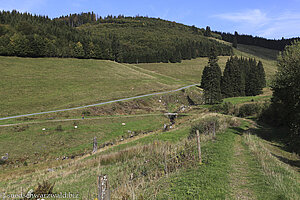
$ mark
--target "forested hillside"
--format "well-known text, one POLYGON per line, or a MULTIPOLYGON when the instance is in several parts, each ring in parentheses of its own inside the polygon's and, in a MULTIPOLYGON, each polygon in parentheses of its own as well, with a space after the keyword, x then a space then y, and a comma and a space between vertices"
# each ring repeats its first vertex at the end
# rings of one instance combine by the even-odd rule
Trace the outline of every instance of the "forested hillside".
POLYGON ((108 16, 104 18, 98 17, 93 13, 89 13, 75 14, 58 18, 51 19, 46 16, 38 16, 25 13, 2 11, 0 14, 0 55, 9 56, 34 57, 64 57, 87 58, 114 60, 120 62, 134 63, 149 62, 181 62, 182 59, 188 59, 207 56, 212 46, 217 50, 216 55, 232 55, 232 51, 231 47, 210 39, 204 29, 200 29, 193 26, 188 26, 164 20, 139 16, 131 17, 117 16, 119 17, 108 16))
POLYGON ((299 36, 298 38, 293 38, 285 39, 283 38, 279 40, 273 39, 268 39, 260 37, 250 35, 242 34, 238 34, 236 31, 235 34, 220 32, 215 31, 217 32, 214 33, 221 35, 222 40, 233 43, 234 44, 235 43, 247 45, 252 45, 281 51, 284 50, 285 46, 293 43, 293 41, 299 40, 299 36))

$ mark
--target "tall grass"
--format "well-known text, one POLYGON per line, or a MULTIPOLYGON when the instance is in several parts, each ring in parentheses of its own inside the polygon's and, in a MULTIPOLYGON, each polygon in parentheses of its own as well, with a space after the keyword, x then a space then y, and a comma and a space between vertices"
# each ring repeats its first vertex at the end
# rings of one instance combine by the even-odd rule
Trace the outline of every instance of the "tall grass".
POLYGON ((254 135, 246 134, 244 137, 244 141, 247 146, 257 162, 259 166, 258 170, 261 170, 263 176, 259 178, 256 178, 261 180, 255 180, 258 182, 264 181, 266 185, 262 186, 268 189, 263 192, 259 186, 255 188, 257 197, 259 199, 265 198, 270 199, 288 199, 293 200, 300 199, 300 178, 299 174, 286 164, 282 162, 272 155, 272 153, 266 148, 265 144, 261 142, 261 139, 254 135))

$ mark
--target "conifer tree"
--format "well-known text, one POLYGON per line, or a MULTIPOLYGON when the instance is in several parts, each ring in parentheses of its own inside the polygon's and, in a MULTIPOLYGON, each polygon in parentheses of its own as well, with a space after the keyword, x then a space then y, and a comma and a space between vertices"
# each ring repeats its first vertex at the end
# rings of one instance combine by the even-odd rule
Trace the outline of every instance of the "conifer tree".
POLYGON ((212 35, 211 30, 209 26, 207 26, 205 32, 204 31, 204 36, 211 37, 212 35))
POLYGON ((261 93, 262 87, 261 89, 260 79, 257 66, 256 61, 255 59, 249 59, 249 66, 250 66, 246 82, 246 95, 249 96, 255 96, 261 93))
POLYGON ((237 40, 236 36, 234 36, 232 46, 235 48, 237 48, 237 40))
POLYGON ((227 60, 226 66, 222 77, 221 86, 223 97, 229 97, 244 96, 245 94, 245 83, 239 64, 240 63, 238 58, 236 57, 231 57, 231 58, 227 60))
POLYGON ((218 59, 215 53, 215 49, 213 48, 212 47, 211 52, 209 58, 208 66, 204 68, 202 77, 201 86, 204 90, 204 93, 205 103, 209 104, 213 104, 221 102, 222 99, 221 94, 221 89, 220 85, 221 81, 221 75, 222 73, 220 68, 217 62, 219 60, 218 59))
POLYGON ((264 70, 263 65, 261 61, 259 61, 257 66, 258 74, 260 82, 260 87, 262 90, 265 86, 266 87, 265 71, 264 70))

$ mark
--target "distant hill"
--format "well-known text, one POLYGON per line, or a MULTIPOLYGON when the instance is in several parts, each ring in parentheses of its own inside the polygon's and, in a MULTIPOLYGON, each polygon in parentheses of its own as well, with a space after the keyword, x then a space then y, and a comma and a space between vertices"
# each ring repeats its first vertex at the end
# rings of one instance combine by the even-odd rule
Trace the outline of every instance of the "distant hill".
POLYGON ((103 59, 129 63, 158 62, 181 62, 181 60, 207 56, 213 46, 215 47, 217 55, 232 55, 232 48, 209 38, 212 34, 207 34, 205 30, 190 26, 164 20, 139 16, 133 17, 116 16, 98 17, 93 13, 87 13, 75 14, 58 18, 51 19, 46 16, 38 16, 14 11, 10 12, 2 11, 0 14, 0 55, 7 56, 36 57, 64 57, 87 58, 103 59))
POLYGON ((295 41, 300 39, 299 37, 286 39, 283 38, 279 40, 273 39, 268 39, 256 36, 249 35, 243 34, 238 34, 236 31, 235 34, 220 32, 216 31, 213 33, 220 35, 221 35, 222 40, 232 43, 233 43, 234 40, 236 40, 238 44, 251 45, 265 48, 282 51, 285 47, 286 45, 290 45, 291 44, 295 41))

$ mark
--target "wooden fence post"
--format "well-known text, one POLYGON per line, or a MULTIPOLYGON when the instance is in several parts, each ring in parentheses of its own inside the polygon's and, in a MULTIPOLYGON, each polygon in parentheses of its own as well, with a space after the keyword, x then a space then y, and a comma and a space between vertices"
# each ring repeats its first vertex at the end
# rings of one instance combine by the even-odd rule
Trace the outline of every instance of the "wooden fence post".
POLYGON ((108 176, 106 175, 102 175, 104 176, 98 176, 97 184, 98 188, 98 200, 110 200, 110 192, 108 180, 108 176))
POLYGON ((216 126, 215 128, 216 123, 215 125, 216 122, 214 120, 213 125, 213 137, 215 140, 216 136, 216 126))
POLYGON ((98 138, 94 137, 93 142, 93 152, 91 153, 95 153, 97 150, 97 139, 98 138))
POLYGON ((164 170, 167 177, 168 177, 168 173, 167 164, 166 154, 166 150, 164 148, 164 170))
POLYGON ((199 159, 199 163, 202 164, 201 149, 200 139, 200 135, 199 130, 196 130, 197 138, 198 153, 199 159))

